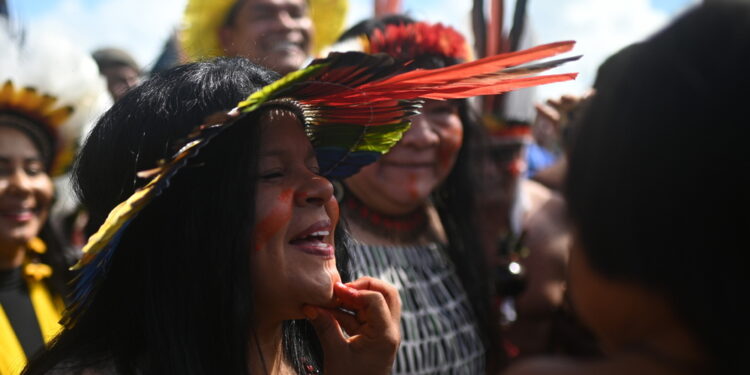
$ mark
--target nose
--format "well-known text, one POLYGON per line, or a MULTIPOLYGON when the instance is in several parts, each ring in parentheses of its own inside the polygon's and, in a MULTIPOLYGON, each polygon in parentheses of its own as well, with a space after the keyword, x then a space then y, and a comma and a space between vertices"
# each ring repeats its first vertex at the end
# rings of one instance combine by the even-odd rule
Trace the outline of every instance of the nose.
POLYGON ((420 149, 432 147, 438 145, 440 140, 438 135, 432 127, 429 120, 423 115, 422 114, 411 117, 411 125, 408 131, 404 135, 401 143, 405 145, 420 149))
POLYGON ((12 173, 8 175, 6 190, 9 193, 20 195, 24 195, 28 194, 31 190, 31 181, 29 177, 22 168, 16 168, 12 173))
POLYGON ((317 175, 312 175, 304 182, 296 192, 294 196, 295 204, 299 206, 313 205, 316 206, 322 206, 333 197, 333 186, 329 180, 324 177, 317 175))
POLYGON ((299 28, 299 23, 297 19, 291 15, 289 11, 281 11, 277 13, 276 21, 276 25, 278 29, 283 30, 293 30, 299 28))

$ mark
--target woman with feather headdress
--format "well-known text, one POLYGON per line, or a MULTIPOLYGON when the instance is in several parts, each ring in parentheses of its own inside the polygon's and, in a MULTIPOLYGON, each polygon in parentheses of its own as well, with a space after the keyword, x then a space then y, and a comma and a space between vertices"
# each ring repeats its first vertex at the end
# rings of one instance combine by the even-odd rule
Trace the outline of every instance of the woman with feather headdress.
MULTIPOLYGON (((393 373, 478 374, 491 373, 503 363, 495 314, 491 305, 490 275, 479 240, 474 211, 478 182, 482 127, 473 114, 466 99, 456 98, 449 100, 425 100, 420 114, 411 118, 412 126, 393 150, 355 175, 343 181, 340 191, 343 217, 347 220, 355 242, 351 248, 354 275, 366 275, 384 279, 397 286, 404 302, 401 326, 403 336, 393 373)), ((472 51, 460 33, 447 26, 414 21, 404 16, 393 15, 377 20, 366 20, 348 30, 334 49, 363 51, 372 54, 385 54, 407 63, 410 69, 446 69, 472 59, 472 51)))
POLYGON ((49 219, 53 202, 64 203, 67 198, 63 192, 56 195, 53 179, 65 173, 70 165, 83 129, 109 102, 104 84, 92 59, 66 41, 47 36, 30 33, 21 38, 11 32, 8 24, 0 17, 0 108, 0 349, 0 375, 18 374, 28 358, 41 349, 57 332, 67 290, 66 284, 70 277, 68 252, 49 219))
POLYGON ((47 352, 28 365, 26 374, 111 373, 206 374, 290 373, 307 374, 390 374, 399 340, 400 301, 394 287, 368 276, 347 283, 347 240, 344 227, 337 227, 339 209, 330 181, 348 178, 396 145, 421 107, 420 98, 444 99, 507 91, 517 87, 572 79, 575 74, 528 77, 550 65, 518 69, 513 66, 570 50, 573 42, 560 42, 509 56, 499 56, 431 72, 413 71, 386 55, 374 56, 356 52, 331 54, 279 79, 275 73, 241 58, 222 58, 188 64, 160 73, 129 92, 98 121, 77 159, 75 177, 78 193, 98 229, 92 234, 75 269, 80 270, 70 307, 63 318, 65 328, 47 352))

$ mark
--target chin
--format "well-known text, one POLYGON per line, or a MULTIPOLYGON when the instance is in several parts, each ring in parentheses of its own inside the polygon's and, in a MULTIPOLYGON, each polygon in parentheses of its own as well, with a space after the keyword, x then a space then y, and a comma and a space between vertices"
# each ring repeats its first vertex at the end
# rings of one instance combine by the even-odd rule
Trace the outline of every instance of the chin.
POLYGON ((267 61, 274 63, 268 65, 269 67, 278 73, 285 74, 295 71, 301 68, 307 57, 299 52, 288 52, 278 51, 270 55, 267 61))
POLYGON ((33 227, 35 228, 22 227, 24 228, 14 228, 3 233, 0 237, 2 237, 4 242, 12 243, 18 246, 22 246, 28 243, 32 238, 36 237, 38 232, 39 232, 39 228, 33 227))

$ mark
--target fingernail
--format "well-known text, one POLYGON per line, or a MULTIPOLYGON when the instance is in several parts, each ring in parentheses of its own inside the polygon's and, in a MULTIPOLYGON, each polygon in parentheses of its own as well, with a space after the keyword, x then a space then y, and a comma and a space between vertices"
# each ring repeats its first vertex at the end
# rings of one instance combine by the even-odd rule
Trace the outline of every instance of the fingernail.
POLYGON ((303 315, 309 320, 313 320, 317 318, 318 316, 318 312, 314 307, 310 306, 304 306, 302 309, 303 315))

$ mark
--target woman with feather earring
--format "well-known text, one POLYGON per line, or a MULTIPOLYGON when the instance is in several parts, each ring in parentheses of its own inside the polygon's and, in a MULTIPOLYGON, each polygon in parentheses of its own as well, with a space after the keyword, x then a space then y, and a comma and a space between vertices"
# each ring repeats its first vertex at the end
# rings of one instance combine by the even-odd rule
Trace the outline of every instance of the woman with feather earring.
POLYGON ((41 349, 57 332, 71 273, 67 268, 72 264, 69 250, 49 218, 54 203, 66 200, 64 192, 57 191, 53 179, 64 174, 69 166, 82 130, 109 101, 105 86, 92 59, 84 52, 76 49, 66 41, 35 33, 27 33, 23 39, 11 33, 7 23, 0 17, 0 109, 0 375, 18 374, 31 356, 41 349))
POLYGON ((464 97, 478 90, 500 91, 541 81, 569 80, 572 74, 520 78, 515 75, 492 74, 510 65, 568 51, 573 43, 563 42, 536 48, 519 60, 497 56, 440 77, 410 71, 389 57, 355 53, 333 54, 283 78, 242 58, 223 58, 184 65, 157 75, 126 94, 98 122, 83 147, 74 169, 78 194, 99 229, 91 235, 76 269, 80 270, 71 306, 64 317, 65 328, 46 352, 28 365, 25 374, 95 373, 100 374, 156 373, 161 374, 319 374, 389 374, 399 341, 400 304, 397 291, 385 282, 366 277, 347 283, 347 245, 343 226, 337 228, 339 209, 330 180, 347 178, 389 150, 409 127, 408 118, 420 110, 419 97, 464 97), (471 82, 484 76, 481 86, 471 82))

